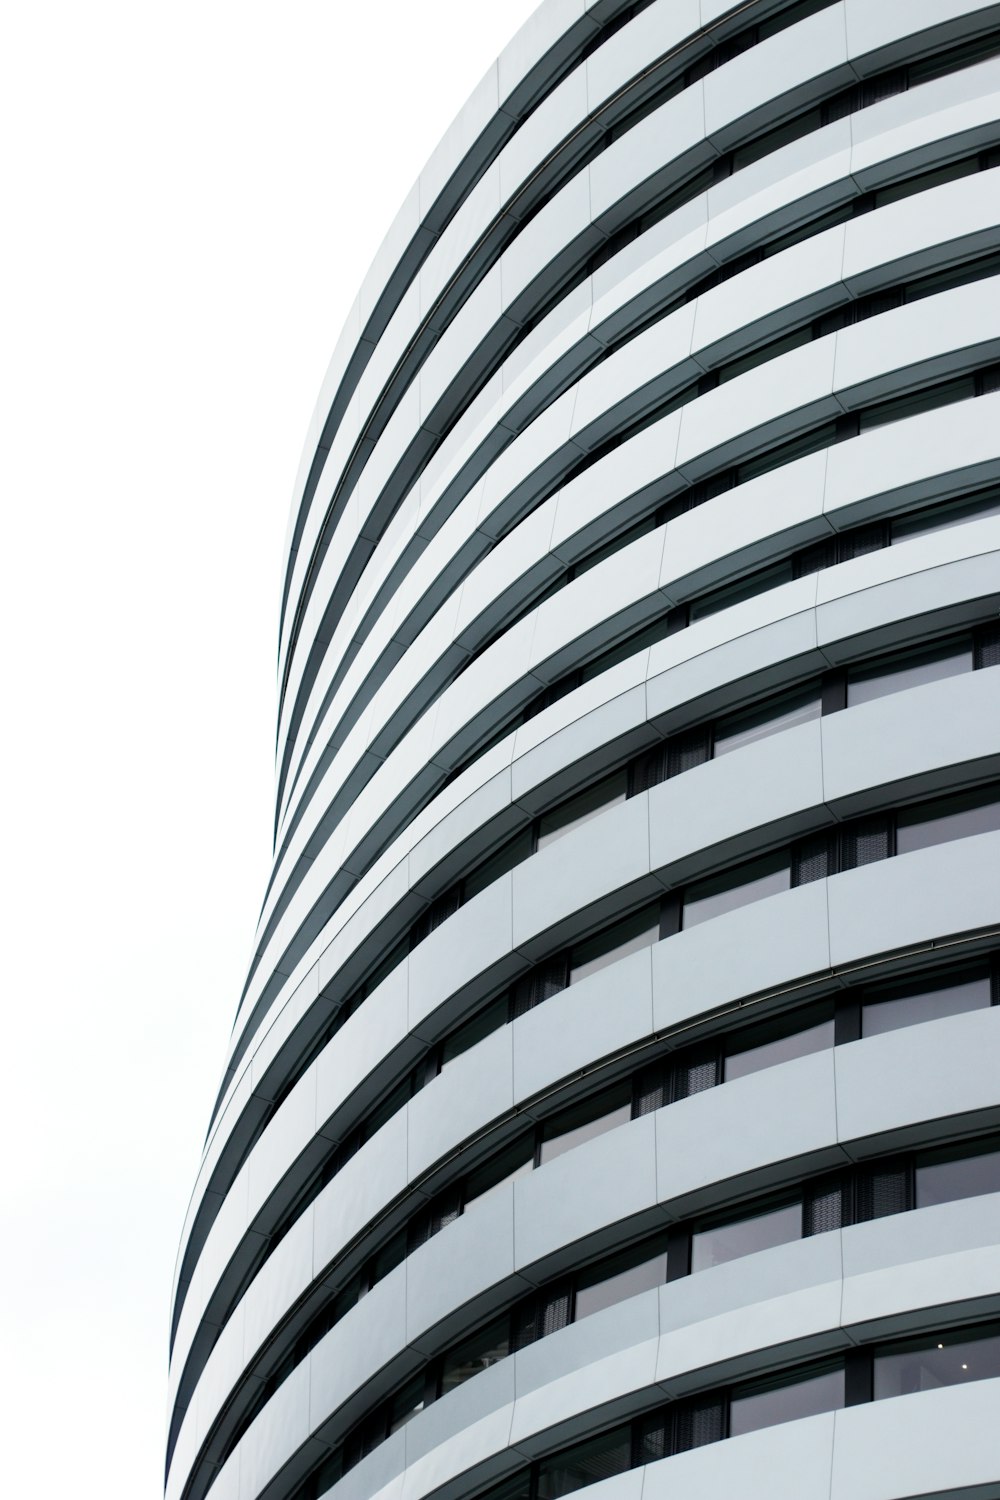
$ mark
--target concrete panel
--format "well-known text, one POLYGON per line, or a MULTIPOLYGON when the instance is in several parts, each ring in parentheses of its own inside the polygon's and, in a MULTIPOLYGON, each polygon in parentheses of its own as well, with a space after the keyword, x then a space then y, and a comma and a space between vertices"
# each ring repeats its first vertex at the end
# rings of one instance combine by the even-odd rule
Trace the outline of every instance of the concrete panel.
POLYGON ((1000 914, 1000 904, 993 875, 1000 850, 1000 833, 987 833, 918 851, 841 874, 829 881, 830 947, 833 964, 850 964, 858 959, 915 945, 928 945, 935 939, 996 925, 1000 914))
POLYGON ((519 1104, 608 1055, 641 1041, 653 1031, 651 992, 651 948, 632 953, 569 987, 516 1021, 510 1029, 513 1035, 514 1097, 519 1104))
POLYGON ((491 1120, 512 1110, 514 1104, 512 1027, 504 1026, 449 1063, 448 1067, 408 1104, 408 1168, 412 1180, 470 1136, 483 1129, 491 1120))
POLYGON ((834 1424, 833 1413, 794 1421, 686 1452, 646 1467, 643 1500, 714 1500, 723 1495, 767 1495, 770 1500, 829 1500, 834 1424))
POLYGON ((840 817, 852 816, 885 799, 886 793, 880 789, 897 785, 909 796, 918 792, 942 783, 950 788, 959 786, 964 778, 964 762, 973 776, 1000 769, 1000 697, 988 674, 970 673, 929 683, 859 705, 847 712, 826 717, 822 722, 822 750, 824 797, 840 817))
POLYGON ((650 859, 653 869, 665 871, 672 882, 720 864, 719 848, 727 864, 757 849, 786 841, 807 827, 826 822, 819 719, 772 736, 663 782, 649 791, 650 859), (753 786, 753 798, 747 798, 747 786, 753 786))
POLYGON ((379 1216, 387 1203, 407 1187, 407 1121, 405 1111, 399 1111, 343 1167, 315 1200, 314 1262, 317 1271, 329 1265, 357 1235, 379 1216))
POLYGON ((511 931, 511 876, 505 875, 470 900, 425 939, 410 955, 409 1026, 414 1029, 451 995, 457 993, 474 978, 505 958, 512 946, 511 931))
MULTIPOLYGON (((518 1183, 498 1187, 408 1257, 403 1268, 407 1279, 406 1342, 420 1349, 425 1334, 465 1304, 514 1274, 514 1189, 518 1183)), ((478 1318, 472 1313, 464 1326, 476 1323, 488 1309, 484 1306, 478 1318)), ((402 1325, 396 1327, 399 1338, 402 1325)))
POLYGON ((806 976, 824 972, 831 962, 827 909, 827 882, 817 881, 724 914, 659 943, 652 949, 654 1026, 657 1031, 681 1026, 687 1020, 762 992, 794 985, 806 976))
POLYGON ((306 1377, 307 1401, 303 1401, 311 1430, 315 1430, 402 1349, 406 1298, 406 1267, 399 1266, 379 1283, 338 1322, 298 1368, 306 1377))
POLYGON ((858 1225, 844 1231, 844 1280, 842 1321, 857 1338, 870 1338, 885 1330, 889 1318, 900 1328, 926 1326, 927 1311, 957 1301, 964 1316, 995 1314, 1000 1305, 1000 1195, 994 1194, 930 1207, 858 1225))
POLYGON ((995 1494, 1000 1457, 1000 1444, 995 1421, 1000 1382, 996 1379, 904 1396, 836 1413, 830 1500, 891 1500, 904 1495, 954 1495, 964 1492, 990 1497, 995 1494))
POLYGON ((754 1187, 802 1175, 791 1165, 807 1159, 812 1170, 844 1160, 837 1143, 837 1123, 833 1055, 817 1053, 753 1074, 683 1100, 655 1114, 658 1198, 677 1216, 691 1212, 710 1194, 720 1201, 719 1185, 745 1177, 748 1191, 754 1187))
POLYGON ((625 886, 641 881, 649 872, 648 820, 645 799, 634 799, 600 814, 517 867, 513 872, 513 946, 521 948, 535 937, 555 929, 570 916, 625 886))
MULTIPOLYGON (((926 1022, 835 1048, 831 1062, 836 1071, 837 1118, 840 1138, 854 1155, 879 1153, 919 1136, 922 1122, 966 1117, 965 1128, 973 1127, 978 1115, 1000 1118, 1000 1090, 997 1067, 1000 1050, 1000 1012, 994 1008, 926 1022)), ((923 1138, 939 1138, 941 1132, 923 1130, 923 1138)))
POLYGON ((849 85, 855 78, 847 63, 848 52, 842 7, 836 4, 762 42, 708 75, 705 81, 705 129, 722 148, 739 140, 746 129, 746 119, 767 108, 767 117, 775 122, 790 115, 808 95, 849 85))
POLYGON ((656 1175, 654 1119, 648 1116, 612 1130, 559 1157, 514 1184, 515 1212, 515 1251, 517 1268, 530 1268, 583 1237, 596 1234, 633 1215, 653 1213, 656 1203, 656 1175))

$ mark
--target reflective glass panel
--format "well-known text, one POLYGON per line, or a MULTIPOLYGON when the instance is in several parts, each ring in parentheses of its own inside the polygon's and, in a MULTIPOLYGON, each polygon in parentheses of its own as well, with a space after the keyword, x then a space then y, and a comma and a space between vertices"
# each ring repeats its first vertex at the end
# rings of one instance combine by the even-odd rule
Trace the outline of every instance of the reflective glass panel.
POLYGON ((755 597, 793 579, 793 565, 790 560, 772 566, 738 583, 691 602, 689 617, 692 622, 706 618, 747 599, 755 597))
POLYGON ((647 908, 626 921, 574 949, 570 956, 569 980, 570 985, 608 966, 631 953, 652 945, 659 938, 659 912, 657 908, 647 908))
POLYGON ((746 865, 731 873, 690 887, 683 897, 682 928, 687 929, 721 914, 790 888, 790 867, 788 853, 782 852, 774 856, 746 865))
POLYGON ((551 1459, 541 1461, 538 1469, 537 1500, 555 1500, 582 1487, 623 1472, 629 1468, 631 1453, 630 1428, 626 1426, 604 1434, 551 1459))
POLYGON ((697 1231, 691 1237, 691 1269, 693 1273, 726 1263, 753 1253, 801 1238, 802 1232, 802 1204, 797 1201, 764 1213, 697 1231))
POLYGON ((576 1297, 575 1320, 580 1319, 664 1283, 666 1279, 666 1253, 662 1252, 638 1264, 612 1274, 578 1289, 576 1297))
POLYGON ((490 858, 467 875, 463 883, 463 900, 467 902, 503 875, 531 856, 533 848, 533 836, 529 827, 509 841, 490 858))
POLYGON ((862 1035, 866 1037, 880 1034, 897 1029, 978 1009, 989 1007, 991 998, 989 977, 984 976, 914 994, 864 1004, 862 1012, 862 1035))
POLYGON ((424 1408, 423 1392, 424 1388, 423 1378, 419 1377, 414 1381, 410 1382, 393 1400, 390 1405, 388 1427, 389 1434, 394 1433, 404 1426, 424 1408))
POLYGON ((505 1358, 509 1352, 508 1318, 504 1317, 485 1328, 458 1348, 445 1355, 442 1368, 441 1387, 442 1395, 505 1358))
POLYGON ((975 803, 970 801, 970 805, 958 806, 927 817, 927 810, 900 815, 897 821, 896 849, 898 855, 986 832, 1000 830, 1000 800, 975 803))
POLYGON ((475 1205, 484 1201, 488 1196, 501 1190, 508 1184, 532 1171, 534 1164, 534 1139, 526 1139, 518 1142, 501 1156, 470 1175, 465 1184, 464 1197, 464 1212, 470 1211, 475 1205))
POLYGON ((919 1208, 1000 1191, 1000 1149, 956 1159, 916 1165, 916 1203, 919 1208))
POLYGON ((803 1056, 832 1047, 834 1043, 834 1021, 830 1019, 789 1035, 733 1053, 725 1058, 723 1076, 725 1082, 744 1076, 794 1058, 803 1056))
POLYGON ((442 1071, 453 1061, 486 1037, 506 1024, 508 1017, 508 998, 504 995, 444 1040, 441 1046, 441 1067, 442 1071))
POLYGON ((730 1410, 730 1436, 737 1436, 784 1422, 837 1409, 844 1405, 844 1373, 841 1367, 795 1382, 732 1398, 730 1410))
POLYGON ((571 1128, 542 1142, 539 1155, 539 1163, 543 1164, 587 1141, 613 1129, 631 1118, 631 1104, 627 1103, 619 1106, 596 1118, 571 1128))
POLYGON ((850 707, 916 686, 971 671, 973 666, 972 648, 970 640, 898 658, 881 665, 852 671, 849 677, 847 691, 847 702, 850 707))
POLYGON ((944 1333, 925 1346, 876 1355, 874 1363, 874 1396, 877 1400, 1000 1376, 1000 1335, 994 1334, 972 1339, 967 1334, 944 1333))
POLYGON ((539 851, 611 807, 625 801, 627 793, 627 776, 625 772, 620 772, 566 802, 552 812, 541 816, 536 847, 539 851))
POLYGON ((956 506, 951 506, 944 509, 933 508, 917 516, 894 520, 892 524, 893 542, 916 536, 940 532, 973 520, 1000 514, 1000 493, 956 506))
POLYGON ((718 757, 802 723, 808 722, 820 716, 821 706, 819 695, 811 691, 791 699, 785 698, 764 708, 722 720, 717 724, 714 739, 714 756, 718 757))

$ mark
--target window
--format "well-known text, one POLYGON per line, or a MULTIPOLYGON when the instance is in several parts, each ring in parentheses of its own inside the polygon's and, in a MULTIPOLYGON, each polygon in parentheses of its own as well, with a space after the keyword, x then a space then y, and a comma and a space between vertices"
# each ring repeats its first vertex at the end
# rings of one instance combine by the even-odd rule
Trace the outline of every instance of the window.
POLYGON ((888 1348, 885 1352, 877 1353, 874 1360, 874 1399, 879 1400, 1000 1376, 1000 1334, 992 1331, 971 1335, 966 1331, 942 1333, 931 1339, 888 1348))
POLYGON ((900 813, 897 820, 896 843, 897 854, 902 854, 981 833, 1000 829, 1000 804, 996 789, 992 788, 967 794, 963 797, 951 797, 900 813))
POLYGON ((745 1394, 734 1393, 730 1408, 730 1436, 737 1436, 781 1423, 841 1408, 844 1404, 844 1367, 836 1367, 799 1380, 771 1385, 762 1389, 751 1389, 745 1394))
POLYGON ((576 1293, 575 1321, 664 1283, 666 1279, 667 1259, 665 1248, 652 1256, 646 1246, 638 1252, 643 1258, 636 1260, 637 1251, 633 1250, 608 1261, 581 1276, 576 1293))
POLYGON ((469 1177, 466 1182, 464 1197, 464 1211, 468 1212, 475 1204, 480 1203, 509 1183, 531 1172, 534 1165, 533 1143, 529 1140, 522 1140, 469 1177))
POLYGON ((563 836, 609 808, 625 801, 628 787, 627 771, 623 770, 605 779, 564 803, 552 812, 540 817, 536 848, 540 851, 563 836))
POLYGON ((854 670, 848 675, 847 704, 851 707, 922 684, 971 671, 973 666, 972 645, 971 640, 964 640, 957 644, 953 642, 918 652, 901 655, 872 667, 854 670))
POLYGON ((785 1061, 827 1049, 834 1045, 834 1021, 831 1017, 806 1028, 771 1040, 745 1046, 728 1054, 723 1063, 723 1080, 729 1081, 770 1067, 785 1061))
POLYGON ((631 1083, 563 1113, 545 1125, 538 1156, 539 1166, 554 1159, 588 1140, 596 1137, 631 1119, 631 1083))
POLYGON ((867 1037, 990 1006, 991 988, 989 976, 985 975, 945 983, 896 996, 866 1001, 862 1009, 862 1036, 867 1037))
POLYGON ((446 1354, 442 1362, 441 1389, 442 1396, 506 1357, 510 1353, 509 1319, 505 1317, 489 1325, 457 1348, 446 1354))
POLYGON ((720 368, 718 372, 719 383, 723 384, 772 359, 812 341, 812 330, 808 325, 783 336, 764 346, 731 361, 720 368))
POLYGON ((692 1234, 691 1249, 691 1272, 696 1273, 802 1237, 802 1201, 796 1200, 764 1212, 699 1230, 692 1234))
POLYGON ((533 834, 530 826, 502 846, 495 854, 474 869, 462 884, 462 903, 469 901, 477 894, 530 856, 533 849, 533 834))
POLYGON ((389 1435, 399 1430, 424 1408, 424 1383, 422 1375, 418 1377, 403 1389, 390 1404, 388 1419, 388 1431, 389 1435))
POLYGON ((945 507, 937 507, 911 517, 898 518, 892 522, 892 538, 895 543, 916 536, 932 534, 978 519, 1000 514, 1000 493, 994 491, 977 499, 945 507))
POLYGON ((569 964, 569 983, 572 984, 612 964, 620 958, 649 946, 659 939, 659 907, 646 907, 629 918, 575 948, 571 953, 569 964))
POLYGON ((1000 1149, 984 1150, 973 1155, 926 1158, 916 1164, 916 1207, 921 1208, 1000 1191, 1000 1149))
POLYGON ((793 562, 789 559, 764 569, 741 582, 726 587, 692 602, 690 609, 690 619, 692 623, 715 614, 724 609, 776 587, 793 578, 793 562))
POLYGON ((977 393, 976 377, 970 374, 956 379, 890 398, 875 405, 860 410, 857 414, 860 432, 866 432, 895 421, 902 420, 925 411, 937 409, 945 405, 974 397, 977 393))
POLYGON ((629 1426, 624 1426, 578 1445, 552 1458, 541 1462, 538 1469, 537 1492, 538 1500, 555 1500, 584 1486, 626 1471, 630 1467, 631 1451, 631 1431, 629 1426))
POLYGON ((821 710, 821 700, 818 692, 811 688, 802 693, 787 695, 764 706, 719 721, 715 728, 714 755, 718 757, 769 736, 819 717, 821 710))
POLYGON ((682 927, 687 929, 721 914, 790 888, 791 876, 788 852, 783 851, 764 858, 749 862, 734 870, 692 886, 684 893, 682 927))
POLYGON ((442 1070, 457 1058, 493 1032, 500 1029, 508 1021, 509 1002, 505 994, 451 1034, 441 1043, 440 1066, 442 1070))

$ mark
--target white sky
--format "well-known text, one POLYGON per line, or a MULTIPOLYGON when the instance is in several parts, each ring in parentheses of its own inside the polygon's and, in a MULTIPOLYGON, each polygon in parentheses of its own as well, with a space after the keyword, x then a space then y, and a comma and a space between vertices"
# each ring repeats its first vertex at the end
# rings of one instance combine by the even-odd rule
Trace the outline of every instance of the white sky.
POLYGON ((0 356, 4 723, 0 746, 7 813, 3 867, 2 1233, 0 1237, 0 1487, 7 1495, 153 1500, 162 1488, 168 1298, 176 1245, 245 968, 269 861, 280 561, 293 479, 312 406, 344 317, 381 238, 426 157, 490 61, 534 7, 534 0, 204 1, 155 6, 136 0, 25 0, 7 9, 0 44, 1 199, 0 356))

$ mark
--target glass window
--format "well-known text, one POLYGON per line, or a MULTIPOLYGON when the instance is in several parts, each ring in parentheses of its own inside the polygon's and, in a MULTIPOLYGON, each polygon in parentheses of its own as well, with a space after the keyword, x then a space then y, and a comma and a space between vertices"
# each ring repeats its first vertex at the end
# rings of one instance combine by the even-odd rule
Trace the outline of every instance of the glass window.
POLYGON ((659 938, 659 910, 655 907, 646 907, 625 921, 618 924, 575 948, 570 955, 569 984, 587 977, 631 953, 652 945, 659 938))
POLYGON ((442 1396, 506 1357, 509 1352, 509 1319, 504 1317, 485 1328, 461 1345, 444 1356, 441 1381, 441 1392, 442 1396))
POLYGON ((709 1227, 692 1234, 691 1251, 691 1271, 695 1273, 741 1258, 747 1255, 801 1238, 802 1234, 802 1206, 799 1200, 756 1215, 709 1227))
POLYGON ((916 516, 896 519, 892 524, 892 538, 895 543, 915 536, 931 534, 952 528, 971 520, 1000 514, 1000 493, 994 491, 979 499, 945 507, 934 507, 916 516))
POLYGON ((972 1381, 1000 1376, 1000 1334, 992 1332, 977 1336, 964 1332, 946 1332, 921 1345, 890 1349, 874 1357, 874 1399, 878 1400, 972 1381))
POLYGON ((656 643, 669 633, 668 614, 664 614, 652 624, 635 634, 627 636, 616 646, 610 648, 580 669, 580 682, 585 683, 593 680, 605 671, 656 643))
POLYGON ((459 1056, 505 1024, 508 1018, 509 1004, 506 993, 445 1039, 441 1045, 441 1067, 442 1071, 459 1056))
POLYGON ((766 858, 748 863, 724 875, 691 886, 684 894, 682 917, 682 928, 687 929, 721 914, 790 888, 790 864, 787 852, 783 851, 766 858))
POLYGON ((613 1091, 561 1114, 545 1125, 538 1163, 543 1164, 587 1141, 613 1129, 631 1118, 631 1087, 627 1084, 613 1091))
POLYGON ((520 1141, 476 1172, 470 1175, 465 1184, 464 1201, 464 1211, 468 1212, 475 1205, 484 1201, 489 1195, 498 1191, 506 1185, 533 1170, 534 1160, 533 1140, 529 1138, 520 1141))
POLYGON ((389 1411, 388 1430, 390 1435, 404 1426, 424 1408, 424 1383, 423 1376, 419 1376, 400 1391, 390 1404, 389 1411))
POLYGON ((961 400, 973 398, 975 394, 975 378, 971 375, 887 400, 859 412, 860 431, 865 432, 896 421, 961 400))
POLYGON ((790 559, 754 574, 749 578, 691 602, 689 619, 692 623, 715 614, 726 608, 763 593, 793 578, 793 566, 790 559))
POLYGON ((812 341, 812 328, 808 326, 785 335, 726 364, 718 370, 719 384, 723 384, 781 355, 812 341))
POLYGON ((534 847, 531 828, 524 830, 506 843, 496 853, 470 873, 463 882, 463 899, 468 902, 477 894, 530 856, 534 847))
POLYGON ((662 1250, 654 1255, 647 1254, 637 1262, 633 1251, 629 1256, 618 1256, 613 1261, 605 1262, 581 1279, 576 1295, 575 1319, 578 1320, 664 1283, 666 1279, 666 1251, 662 1250))
POLYGON ((733 1396, 730 1408, 730 1436, 737 1436, 784 1422, 841 1408, 844 1404, 844 1372, 842 1366, 794 1382, 733 1396))
POLYGON ((867 1037, 977 1009, 988 1008, 991 1002, 990 981, 986 975, 896 997, 866 1002, 862 1010, 862 1036, 867 1037))
POLYGON ((824 1050, 834 1045, 834 1022, 831 1018, 797 1032, 739 1050, 727 1055, 724 1061, 723 1078, 727 1081, 753 1073, 788 1060, 824 1050))
POLYGON ((627 772, 621 771, 574 797, 540 819, 537 846, 538 852, 607 809, 625 801, 627 793, 627 772))
POLYGON ((507 1480, 487 1490, 482 1500, 530 1500, 531 1492, 531 1468, 525 1468, 507 1480))
POLYGON ((599 546, 587 554, 572 566, 570 573, 571 578, 578 578, 609 557, 615 554, 634 541, 656 529, 655 513, 614 536, 611 540, 599 546))
POLYGON ((631 1455, 630 1428, 625 1426, 603 1434, 539 1464, 537 1488, 538 1500, 555 1500, 580 1488, 623 1472, 629 1468, 631 1455))
POLYGON ((954 163, 876 190, 874 194, 875 206, 881 207, 915 194, 974 173, 978 171, 978 161, 976 157, 967 157, 954 163))
POLYGON ((919 1162, 916 1167, 916 1206, 920 1208, 1000 1191, 1000 1150, 991 1150, 956 1158, 919 1162))
POLYGON ((992 787, 987 793, 973 793, 964 798, 949 798, 902 813, 897 818, 896 848, 898 855, 981 833, 1000 829, 1000 800, 992 787))
POLYGON ((407 1253, 407 1235, 405 1230, 396 1234, 372 1259, 370 1271, 370 1282, 373 1286, 391 1273, 405 1258, 407 1253))
POLYGON ((816 690, 810 689, 805 692, 775 700, 769 704, 722 720, 716 725, 714 739, 714 756, 718 757, 802 723, 808 722, 820 716, 822 702, 816 690))
POLYGON ((968 639, 896 657, 870 667, 852 670, 849 676, 847 691, 847 705, 851 707, 922 684, 971 671, 973 666, 972 643, 968 639))
POLYGON ((798 457, 818 451, 837 441, 837 427, 835 422, 829 422, 778 447, 769 447, 760 455, 739 465, 737 472, 738 482, 742 484, 791 462, 798 457))

